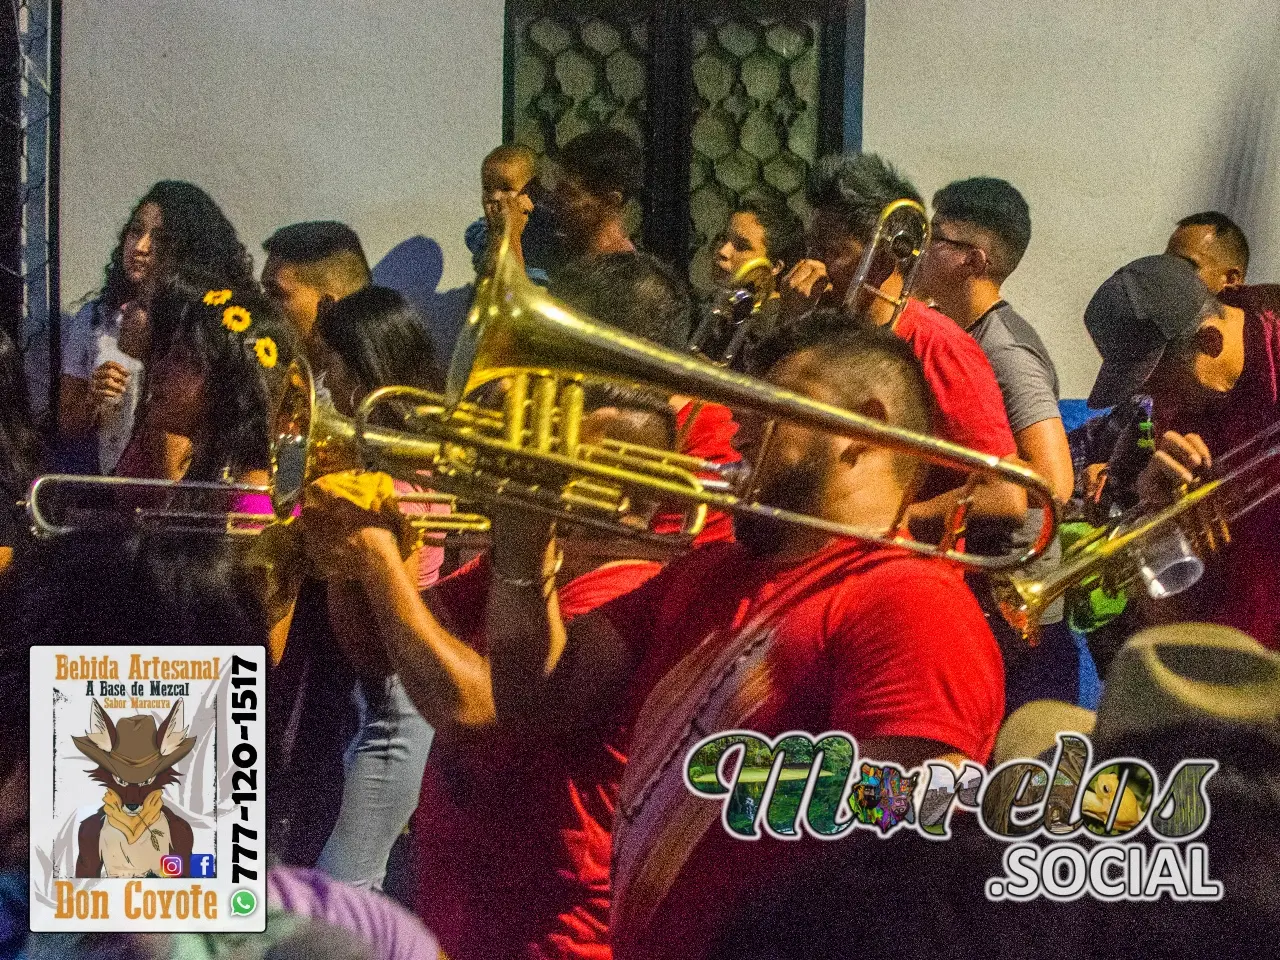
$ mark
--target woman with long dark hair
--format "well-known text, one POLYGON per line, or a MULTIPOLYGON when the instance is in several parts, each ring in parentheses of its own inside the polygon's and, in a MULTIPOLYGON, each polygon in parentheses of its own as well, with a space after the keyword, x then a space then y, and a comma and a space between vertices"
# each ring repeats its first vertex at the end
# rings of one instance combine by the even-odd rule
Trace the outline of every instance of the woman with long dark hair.
POLYGON ((251 283, 237 288, 221 287, 193 278, 175 276, 163 283, 153 296, 150 313, 152 358, 139 423, 116 471, 122 475, 177 480, 267 483, 269 466, 268 419, 271 393, 279 373, 287 368, 292 351, 288 330, 278 319, 271 305, 251 283))
POLYGON ((140 383, 149 344, 149 303, 158 288, 174 276, 203 276, 220 286, 252 286, 252 261, 229 221, 208 194, 194 185, 180 181, 159 181, 142 197, 132 211, 105 271, 104 285, 96 297, 78 311, 67 332, 60 391, 59 428, 64 439, 94 438, 98 470, 111 473, 130 439, 142 388, 140 383))
MULTIPOLYGON (((339 816, 316 864, 333 877, 359 886, 381 888, 392 846, 416 808, 424 770, 434 731, 415 709, 399 677, 379 666, 357 665, 360 679, 355 692, 360 726, 347 751, 339 816)), ((439 390, 443 381, 430 343, 416 314, 400 294, 374 285, 327 306, 319 312, 313 340, 313 359, 337 412, 349 416, 368 393, 382 386, 403 385, 439 390)), ((340 646, 345 635, 363 641, 367 625, 352 623, 348 611, 362 606, 348 601, 346 591, 360 588, 358 583, 327 583, 328 618, 340 646)), ((443 560, 443 549, 433 547, 420 550, 405 563, 422 590, 437 579, 443 560)), ((401 493, 412 489, 407 483, 396 483, 401 493)))

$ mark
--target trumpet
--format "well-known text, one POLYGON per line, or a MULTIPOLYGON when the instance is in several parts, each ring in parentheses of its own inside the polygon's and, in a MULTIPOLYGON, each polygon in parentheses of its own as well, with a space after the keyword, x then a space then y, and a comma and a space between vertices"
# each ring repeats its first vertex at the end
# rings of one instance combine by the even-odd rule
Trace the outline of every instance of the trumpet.
POLYGON ((1047 607, 1074 587, 1097 577, 1105 590, 1113 595, 1141 582, 1150 597, 1157 600, 1182 592, 1197 584, 1205 569, 1204 559, 1231 542, 1233 523, 1280 493, 1280 423, 1276 423, 1215 460, 1214 475, 1204 483, 1184 490, 1174 502, 1151 513, 1132 512, 1074 544, 1053 573, 1040 581, 1012 573, 993 584, 997 602, 1004 618, 1028 640, 1035 642, 1040 618, 1047 607))
POLYGON ((650 517, 643 505, 675 503, 686 509, 681 536, 696 535, 708 509, 761 515, 843 536, 943 557, 969 568, 1000 571, 1022 566, 1045 549, 1056 527, 1056 506, 1046 482, 1028 468, 841 409, 637 338, 570 311, 528 280, 514 257, 509 233, 503 238, 491 273, 480 280, 472 309, 455 347, 444 396, 406 387, 386 387, 367 396, 355 415, 356 440, 369 466, 411 462, 430 473, 432 487, 479 501, 513 502, 558 518, 598 525, 625 535, 646 536, 650 517), (597 382, 637 385, 754 411, 772 419, 788 419, 808 428, 861 439, 976 478, 990 475, 1019 484, 1045 513, 1038 540, 1023 551, 1002 556, 976 556, 955 548, 964 522, 963 509, 953 513, 941 544, 920 543, 886 529, 844 524, 758 502, 750 491, 740 496, 736 479, 721 469, 710 483, 701 477, 715 466, 670 452, 621 444, 591 444, 582 442, 585 388, 597 382), (464 400, 495 380, 507 382, 501 410, 482 408, 464 400), (403 430, 372 429, 376 413, 391 403, 411 408, 401 415, 403 430))
MULTIPOLYGON (((24 504, 35 536, 50 538, 85 530, 135 529, 152 533, 205 535, 238 537, 258 535, 271 524, 289 519, 300 505, 305 485, 325 473, 359 466, 350 441, 354 434, 352 423, 327 405, 317 404, 309 370, 300 358, 291 366, 291 376, 308 384, 304 419, 300 414, 296 388, 283 390, 274 408, 270 484, 265 486, 217 482, 173 481, 160 479, 50 474, 35 479, 24 504), (246 497, 269 501, 270 509, 244 511, 235 506, 246 497), (89 494, 90 505, 76 504, 76 492, 89 494)), ((410 513, 409 524, 418 534, 417 546, 463 535, 484 533, 489 529, 488 517, 458 511, 458 497, 438 492, 414 492, 396 495, 397 506, 444 506, 448 512, 410 513)))
POLYGON ((866 246, 854 277, 849 286, 843 308, 848 315, 856 317, 862 308, 861 303, 864 292, 894 305, 889 329, 894 329, 914 287, 920 264, 931 237, 931 224, 923 206, 913 200, 904 198, 888 203, 880 213, 871 241, 866 246), (880 284, 890 273, 883 271, 888 257, 903 276, 902 289, 896 297, 881 291, 880 284))
POLYGON ((718 292, 714 301, 690 341, 690 351, 720 366, 731 366, 760 320, 763 308, 777 289, 773 262, 764 257, 757 257, 747 261, 736 270, 729 290, 718 292))

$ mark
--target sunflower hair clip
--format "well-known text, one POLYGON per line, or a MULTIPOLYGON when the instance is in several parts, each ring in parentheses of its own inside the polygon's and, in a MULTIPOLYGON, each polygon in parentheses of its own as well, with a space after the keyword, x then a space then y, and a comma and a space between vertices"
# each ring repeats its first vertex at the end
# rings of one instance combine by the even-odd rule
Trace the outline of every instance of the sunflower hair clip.
POLYGON ((276 366, 278 359, 278 348, 273 338, 269 336, 264 336, 256 339, 253 345, 256 358, 260 365, 266 369, 271 369, 276 366))

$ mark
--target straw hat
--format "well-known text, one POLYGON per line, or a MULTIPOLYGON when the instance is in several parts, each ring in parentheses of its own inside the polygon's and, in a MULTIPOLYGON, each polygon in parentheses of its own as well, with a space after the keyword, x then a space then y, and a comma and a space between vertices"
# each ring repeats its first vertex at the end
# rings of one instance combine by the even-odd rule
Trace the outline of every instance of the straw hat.
POLYGON ((1071 731, 1089 735, 1096 741, 1112 740, 1133 733, 1149 733, 1197 719, 1280 729, 1280 654, 1268 650, 1246 634, 1232 628, 1200 623, 1183 623, 1146 629, 1134 635, 1119 651, 1109 671, 1097 713, 1070 704, 1048 700, 1030 702, 1011 714, 1000 730, 993 753, 993 766, 1014 758, 1032 758, 1055 752, 1057 732, 1071 731))

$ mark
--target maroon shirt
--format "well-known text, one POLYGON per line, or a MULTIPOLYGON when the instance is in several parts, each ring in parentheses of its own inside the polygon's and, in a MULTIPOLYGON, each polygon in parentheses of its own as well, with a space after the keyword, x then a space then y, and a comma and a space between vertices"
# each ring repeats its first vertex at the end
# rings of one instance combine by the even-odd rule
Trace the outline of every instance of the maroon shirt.
MULTIPOLYGON (((1280 649, 1280 495, 1231 525, 1231 543, 1208 561, 1204 580, 1187 595, 1198 617, 1244 630, 1270 649, 1280 649)), ((1276 364, 1280 356, 1280 285, 1257 285, 1222 292, 1221 301, 1244 310, 1244 371, 1233 388, 1214 401, 1203 414, 1166 427, 1181 432, 1199 433, 1216 459, 1280 420, 1280 373, 1276 364)), ((1275 461, 1265 474, 1272 484, 1280 483, 1280 460, 1275 461)), ((1280 434, 1270 444, 1280 444, 1280 434)))

